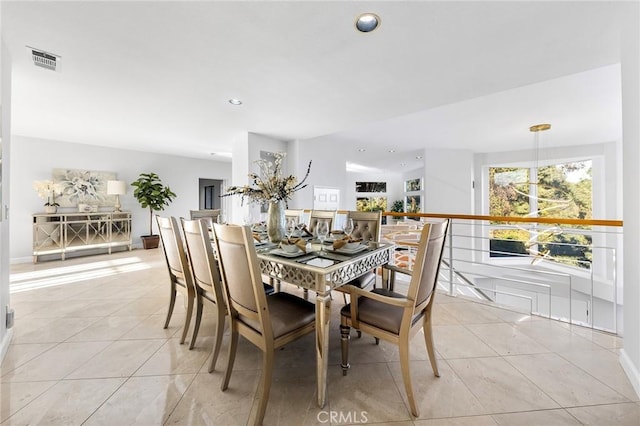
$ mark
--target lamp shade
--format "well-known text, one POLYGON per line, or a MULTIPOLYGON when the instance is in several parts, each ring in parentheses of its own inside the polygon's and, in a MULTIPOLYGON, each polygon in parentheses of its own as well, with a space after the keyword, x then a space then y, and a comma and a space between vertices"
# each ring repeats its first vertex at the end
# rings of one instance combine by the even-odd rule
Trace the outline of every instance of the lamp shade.
POLYGON ((121 195, 126 193, 127 185, 128 184, 124 181, 116 180, 111 180, 107 181, 107 194, 110 195, 121 195))

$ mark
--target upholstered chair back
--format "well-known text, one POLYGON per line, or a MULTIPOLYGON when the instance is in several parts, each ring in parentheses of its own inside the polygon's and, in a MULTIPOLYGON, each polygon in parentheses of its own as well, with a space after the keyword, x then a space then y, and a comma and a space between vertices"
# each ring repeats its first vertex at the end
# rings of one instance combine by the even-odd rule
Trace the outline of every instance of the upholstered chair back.
POLYGON ((224 290, 227 298, 227 304, 231 315, 236 315, 238 319, 260 333, 271 333, 270 326, 267 330, 263 326, 270 321, 259 263, 253 242, 252 232, 248 226, 213 224, 218 258, 220 266, 224 290))
POLYGON ((379 242, 380 238, 381 222, 382 212, 379 211, 375 212, 365 212, 349 211, 347 218, 352 220, 354 229, 353 227, 352 237, 368 241, 379 242))
POLYGON ((209 299, 217 303, 222 301, 221 279, 218 264, 214 256, 208 229, 210 224, 209 219, 199 219, 197 220, 188 220, 183 222, 184 237, 188 251, 194 283, 198 288, 205 292, 209 299))
POLYGON ((156 216, 161 238, 164 253, 169 271, 173 279, 183 285, 191 278, 188 273, 188 263, 184 249, 184 247, 179 229, 179 226, 175 217, 166 217, 156 216))
POLYGON ((313 210, 311 213, 308 229, 312 234, 315 234, 315 229, 319 221, 326 221, 329 227, 329 231, 333 229, 333 223, 335 215, 335 211, 317 210, 313 210))
MULTIPOLYGON (((425 245, 423 241, 424 236, 421 237, 421 244, 417 253, 414 271, 414 279, 417 268, 421 268, 421 272, 419 278, 419 282, 415 299, 417 305, 424 303, 432 294, 435 290, 437 283, 440 265, 444 249, 449 220, 444 220, 440 222, 426 224, 423 228, 429 228, 428 237, 428 241, 425 245)), ((413 279, 411 285, 414 286, 413 279)))

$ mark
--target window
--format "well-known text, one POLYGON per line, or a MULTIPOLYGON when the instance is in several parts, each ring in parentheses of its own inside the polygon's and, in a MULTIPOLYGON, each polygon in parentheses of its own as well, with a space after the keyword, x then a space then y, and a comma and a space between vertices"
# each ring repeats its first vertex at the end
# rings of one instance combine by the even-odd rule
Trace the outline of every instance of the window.
POLYGON ((387 211, 387 199, 386 195, 387 187, 387 182, 355 182, 355 189, 357 194, 356 201, 356 211, 387 211))
MULTIPOLYGON (((489 167, 489 215, 494 216, 546 217, 586 219, 592 218, 592 160, 550 165, 536 168, 500 167, 489 167)), ((559 227, 521 224, 501 228, 494 226, 490 231, 490 257, 516 257, 533 254, 561 263, 589 269, 592 257, 590 248, 592 237, 583 231, 590 227, 574 226, 575 232, 567 231, 566 226, 561 232, 559 227)))
POLYGON ((422 179, 420 178, 416 178, 414 179, 406 180, 405 183, 405 192, 412 192, 421 191, 422 189, 422 179))
POLYGON ((356 192, 375 193, 380 193, 378 192, 386 193, 387 189, 387 182, 356 182, 356 192))
POLYGON ((387 211, 387 197, 358 197, 356 201, 356 211, 387 211))

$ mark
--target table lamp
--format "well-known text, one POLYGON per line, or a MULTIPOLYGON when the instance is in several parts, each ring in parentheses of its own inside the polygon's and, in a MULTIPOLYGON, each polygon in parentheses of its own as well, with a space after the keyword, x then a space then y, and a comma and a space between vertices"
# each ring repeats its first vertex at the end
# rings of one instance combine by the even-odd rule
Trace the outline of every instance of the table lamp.
POLYGON ((119 194, 120 195, 126 194, 127 184, 125 181, 113 180, 109 180, 107 183, 107 195, 115 195, 116 199, 114 209, 115 212, 121 212, 121 206, 119 198, 119 194))

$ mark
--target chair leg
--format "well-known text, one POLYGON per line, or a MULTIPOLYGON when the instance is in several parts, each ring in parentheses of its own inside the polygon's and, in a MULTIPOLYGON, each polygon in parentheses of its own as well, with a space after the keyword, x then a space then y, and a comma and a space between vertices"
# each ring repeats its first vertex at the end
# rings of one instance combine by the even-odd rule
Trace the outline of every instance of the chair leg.
POLYGON ((211 373, 215 368, 216 363, 219 355, 221 344, 224 332, 225 318, 225 307, 217 306, 216 304, 217 316, 216 333, 212 360, 208 371, 211 373))
POLYGON ((164 327, 164 329, 167 329, 169 325, 170 319, 172 315, 176 299, 176 293, 177 293, 176 289, 172 287, 171 289, 169 305, 167 316, 164 327))
POLYGON ((361 330, 356 330, 357 336, 359 338, 361 338, 362 334, 361 330))
POLYGON ((411 380, 410 372, 410 368, 409 361, 410 363, 409 350, 409 344, 408 340, 401 339, 399 346, 399 351, 401 368, 403 379, 411 413, 414 417, 419 417, 419 413, 417 408, 415 402, 411 380))
POLYGON ((430 314, 430 309, 425 314, 423 322, 423 329, 425 340, 427 350, 430 362, 435 376, 440 378, 437 361, 435 354, 433 335, 430 314))
POLYGON ((193 314, 194 298, 190 297, 188 294, 183 297, 187 298, 187 308, 186 312, 185 323, 182 335, 180 342, 181 345, 185 342, 188 331, 190 324, 191 318, 193 314))
POLYGON ((342 362, 341 364, 343 376, 347 376, 347 372, 350 367, 349 360, 349 350, 350 330, 350 326, 342 324, 340 326, 341 338, 341 342, 342 362))
POLYGON ((191 342, 189 348, 190 350, 194 348, 202 317, 203 305, 202 301, 200 296, 197 296, 196 305, 196 315, 194 329, 192 335, 191 342))
POLYGON ((274 352, 268 349, 263 354, 263 365, 262 378, 260 388, 260 398, 254 423, 257 426, 261 426, 266 412, 270 391, 273 372, 274 352))
POLYGON ((229 343, 227 367, 225 373, 221 386, 221 390, 224 391, 228 388, 228 386, 235 359, 238 341, 238 334, 237 330, 233 330, 233 324, 229 343))
POLYGON ((377 337, 373 338, 375 339, 375 344, 378 345, 379 345, 380 341, 381 340, 377 337))

